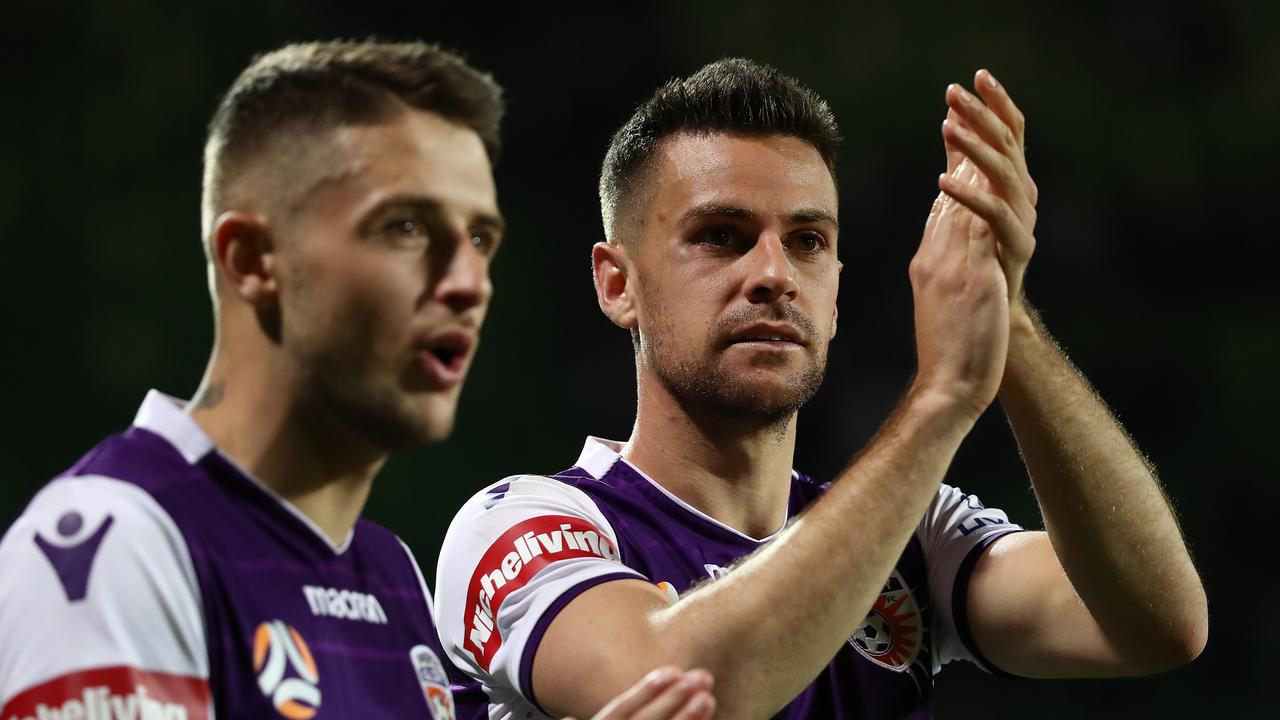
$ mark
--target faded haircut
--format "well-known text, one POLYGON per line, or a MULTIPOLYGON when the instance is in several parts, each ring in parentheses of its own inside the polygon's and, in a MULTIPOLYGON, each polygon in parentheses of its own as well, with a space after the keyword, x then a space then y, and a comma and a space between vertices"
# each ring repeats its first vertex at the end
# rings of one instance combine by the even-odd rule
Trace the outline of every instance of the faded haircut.
POLYGON ((346 125, 369 125, 385 122, 410 109, 433 112, 478 134, 492 164, 500 153, 499 125, 505 109, 501 89, 489 75, 474 69, 456 55, 426 42, 384 43, 370 40, 296 43, 256 57, 227 90, 210 122, 205 150, 202 210, 204 234, 207 242, 216 216, 235 198, 232 189, 245 168, 260 161, 272 161, 271 152, 279 148, 283 157, 298 152, 284 147, 289 141, 346 125))
POLYGON ((659 88, 613 136, 601 170, 599 192, 605 235, 612 242, 618 242, 618 225, 643 195, 639 184, 651 169, 664 140, 678 133, 710 134, 715 133, 754 136, 784 135, 799 139, 815 147, 835 180, 836 151, 840 141, 839 129, 827 103, 813 91, 770 66, 743 59, 729 58, 707 65, 689 77, 673 79, 659 88))

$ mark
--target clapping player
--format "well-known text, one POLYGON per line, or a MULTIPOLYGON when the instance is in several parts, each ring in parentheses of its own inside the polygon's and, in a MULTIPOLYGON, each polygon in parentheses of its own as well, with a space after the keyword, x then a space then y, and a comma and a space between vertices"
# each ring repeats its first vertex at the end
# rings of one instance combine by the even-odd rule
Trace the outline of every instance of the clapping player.
POLYGON ((706 667, 715 674, 720 713, 732 718, 928 718, 933 674, 947 661, 967 659, 989 670, 1031 677, 1105 676, 1159 672, 1197 656, 1207 639, 1206 598, 1170 508, 1153 474, 1116 420, 1054 343, 1025 298, 1022 279, 1033 252, 1036 190, 1025 165, 1022 114, 989 72, 977 73, 977 97, 957 85, 947 89, 947 169, 909 273, 914 293, 918 370, 902 401, 844 472, 825 485, 792 469, 797 410, 818 390, 836 327, 839 230, 835 176, 836 124, 825 102, 790 78, 746 60, 722 60, 664 86, 615 134, 599 184, 606 240, 593 248, 595 289, 602 312, 632 335, 639 397, 634 429, 625 443, 589 438, 574 467, 553 476, 513 475, 480 492, 457 515, 441 552, 439 575, 468 579, 440 589, 436 607, 446 651, 458 666, 482 682, 498 717, 590 713, 655 663, 706 667), (1029 533, 967 492, 942 482, 958 446, 997 395, 1016 434, 1047 528, 1029 533))

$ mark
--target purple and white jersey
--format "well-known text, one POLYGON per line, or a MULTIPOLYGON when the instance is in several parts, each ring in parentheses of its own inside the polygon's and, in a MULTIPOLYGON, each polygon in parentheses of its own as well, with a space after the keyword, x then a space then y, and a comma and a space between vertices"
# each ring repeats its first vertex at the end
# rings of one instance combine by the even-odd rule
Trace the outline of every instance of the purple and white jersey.
MULTIPOLYGON (((439 560, 438 576, 454 579, 437 593, 436 612, 445 649, 453 663, 480 682, 490 699, 490 718, 545 718, 531 683, 533 661, 543 635, 559 611, 586 589, 617 579, 641 579, 658 584, 674 598, 701 582, 721 576, 732 564, 770 540, 751 538, 692 508, 619 456, 620 444, 589 437, 576 466, 555 476, 512 476, 483 490, 462 507, 449 529, 439 560)), ((819 677, 776 716, 780 718, 931 718, 932 676, 944 662, 961 658, 984 664, 967 632, 965 600, 969 574, 984 548, 1000 536, 1019 530, 1002 511, 986 508, 974 497, 943 484, 917 528, 868 616, 819 677)), ((793 472, 788 514, 793 518, 824 492, 825 486, 793 472)))
POLYGON ((422 717, 437 720, 483 714, 483 698, 452 683, 463 678, 444 661, 422 576, 408 548, 391 532, 362 519, 338 547, 304 516, 222 455, 176 401, 152 390, 128 430, 103 441, 62 476, 45 485, 0 542, 0 720, 103 720, 122 719, 422 717))

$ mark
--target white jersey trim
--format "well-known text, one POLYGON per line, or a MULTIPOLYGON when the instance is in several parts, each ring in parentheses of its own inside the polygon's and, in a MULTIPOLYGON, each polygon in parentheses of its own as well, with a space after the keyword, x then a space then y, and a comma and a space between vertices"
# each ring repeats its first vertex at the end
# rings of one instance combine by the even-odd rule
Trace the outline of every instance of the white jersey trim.
POLYGON ((992 670, 965 641, 963 627, 967 627, 967 598, 958 596, 955 590, 967 587, 968 577, 978 556, 1000 537, 1023 529, 1011 522, 1001 509, 985 507, 976 496, 942 483, 915 532, 925 557, 932 618, 930 626, 934 674, 938 672, 943 664, 958 659, 967 660, 988 671, 992 670))
POLYGON ((426 604, 427 613, 434 625, 434 602, 433 597, 419 565, 413 553, 407 544, 400 538, 396 535, 396 539, 406 553, 419 581, 426 604))

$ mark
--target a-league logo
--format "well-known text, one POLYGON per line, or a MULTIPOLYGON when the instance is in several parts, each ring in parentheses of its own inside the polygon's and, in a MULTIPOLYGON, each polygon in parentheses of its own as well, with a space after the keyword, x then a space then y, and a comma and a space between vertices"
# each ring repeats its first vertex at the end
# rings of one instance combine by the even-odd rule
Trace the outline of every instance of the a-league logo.
POLYGON ((454 720, 455 716, 450 681, 438 656, 426 645, 417 645, 410 650, 410 657, 433 720, 454 720))
POLYGON ((253 664, 261 691, 268 697, 279 714, 290 720, 308 720, 316 715, 321 701, 318 671, 314 658, 302 637, 294 628, 279 620, 260 623, 255 632, 253 646, 253 664))

